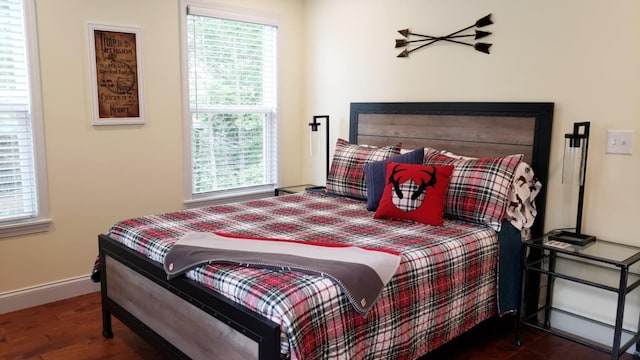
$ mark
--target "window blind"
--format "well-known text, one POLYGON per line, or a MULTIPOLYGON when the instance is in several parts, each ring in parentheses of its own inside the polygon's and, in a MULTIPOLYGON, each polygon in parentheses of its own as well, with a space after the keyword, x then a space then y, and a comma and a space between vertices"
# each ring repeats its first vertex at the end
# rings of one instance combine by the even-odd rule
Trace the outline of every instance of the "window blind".
POLYGON ((187 39, 189 95, 189 102, 191 117, 192 194, 204 194, 223 190, 273 186, 276 181, 277 160, 276 151, 276 36, 277 30, 276 26, 227 18, 206 9, 189 7, 187 18, 187 39))
POLYGON ((12 222, 37 217, 38 207, 37 201, 32 129, 30 105, 28 60, 27 56, 24 18, 21 0, 0 0, 0 223, 12 222))

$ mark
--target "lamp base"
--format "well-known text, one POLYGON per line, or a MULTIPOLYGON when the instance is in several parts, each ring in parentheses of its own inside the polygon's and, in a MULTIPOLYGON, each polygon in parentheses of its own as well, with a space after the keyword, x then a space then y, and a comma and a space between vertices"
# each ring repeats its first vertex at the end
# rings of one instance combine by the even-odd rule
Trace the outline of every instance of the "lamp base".
POLYGON ((592 235, 580 234, 572 232, 562 231, 548 235, 548 239, 555 240, 575 245, 580 246, 584 246, 596 240, 596 237, 592 235))

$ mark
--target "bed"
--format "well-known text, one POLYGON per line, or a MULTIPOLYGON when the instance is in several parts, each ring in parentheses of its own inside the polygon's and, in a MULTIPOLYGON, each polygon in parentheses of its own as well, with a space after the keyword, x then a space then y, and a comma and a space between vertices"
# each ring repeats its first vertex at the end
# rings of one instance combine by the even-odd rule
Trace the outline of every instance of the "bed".
MULTIPOLYGON (((502 220, 495 228, 446 217, 442 227, 413 222, 374 218, 366 200, 322 192, 314 192, 122 220, 99 238, 99 260, 101 277, 103 336, 112 337, 111 317, 115 316, 142 336, 176 358, 266 359, 383 358, 416 359, 492 316, 520 311, 520 232, 502 220), (357 310, 332 278, 282 269, 262 268, 224 264, 204 264, 168 281, 163 261, 177 239, 191 231, 224 233, 251 238, 269 238, 338 243, 395 251, 403 256, 397 271, 384 287, 380 296, 365 314, 357 310), (425 264, 431 270, 423 273, 416 264, 425 264)), ((543 185, 547 181, 553 103, 351 103, 349 145, 366 144, 382 148, 400 142, 405 149, 429 148, 447 150, 452 162, 465 161, 453 154, 485 158, 503 158, 520 153, 543 185)), ((543 186, 535 199, 538 213, 530 229, 532 237, 542 233, 546 190, 543 186)))

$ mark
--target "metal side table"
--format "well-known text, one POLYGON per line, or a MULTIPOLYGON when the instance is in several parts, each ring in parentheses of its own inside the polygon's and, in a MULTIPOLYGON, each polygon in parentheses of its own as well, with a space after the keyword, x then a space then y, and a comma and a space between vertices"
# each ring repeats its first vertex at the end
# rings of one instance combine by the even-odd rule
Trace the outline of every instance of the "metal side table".
POLYGON ((516 334, 516 342, 520 342, 521 326, 529 326, 561 337, 603 352, 611 354, 611 359, 616 359, 634 344, 636 344, 634 357, 638 357, 640 349, 638 330, 632 331, 623 329, 623 320, 626 296, 640 285, 640 275, 629 270, 635 264, 635 268, 640 268, 640 248, 611 242, 598 239, 587 246, 581 247, 555 241, 549 239, 547 235, 524 242, 522 247, 523 279, 521 298, 524 299, 529 274, 540 273, 542 278, 546 277, 546 292, 537 305, 537 310, 530 314, 520 314, 516 334), (553 327, 551 319, 551 312, 553 304, 553 289, 554 283, 557 278, 601 289, 615 293, 617 297, 615 324, 611 325, 581 316, 578 317, 613 329, 613 337, 612 346, 597 343, 553 327), (619 278, 612 282, 596 280, 597 276, 588 276, 599 272, 612 270, 619 271, 619 278), (556 262, 558 258, 568 261, 575 262, 577 266, 569 266, 559 272, 556 267, 556 262), (542 252, 543 257, 529 261, 525 255, 531 250, 542 252), (629 338, 623 345, 621 341, 623 332, 629 338), (579 267, 579 271, 572 270, 579 267))

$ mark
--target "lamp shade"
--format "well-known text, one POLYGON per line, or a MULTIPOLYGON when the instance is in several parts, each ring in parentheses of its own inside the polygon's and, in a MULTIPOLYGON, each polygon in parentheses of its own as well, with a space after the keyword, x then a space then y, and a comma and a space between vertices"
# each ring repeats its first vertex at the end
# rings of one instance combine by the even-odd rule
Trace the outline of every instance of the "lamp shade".
POLYGON ((562 184, 584 185, 586 164, 587 146, 587 138, 583 135, 565 134, 565 141, 563 161, 562 184))

